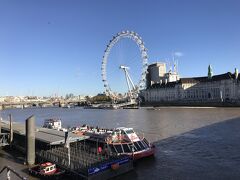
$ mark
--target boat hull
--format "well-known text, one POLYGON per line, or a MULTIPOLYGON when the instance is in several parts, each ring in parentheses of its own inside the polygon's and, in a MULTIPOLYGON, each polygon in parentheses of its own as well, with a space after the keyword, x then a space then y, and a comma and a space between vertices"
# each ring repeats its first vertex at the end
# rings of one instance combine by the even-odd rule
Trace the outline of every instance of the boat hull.
POLYGON ((155 152, 155 147, 153 147, 148 150, 143 151, 138 153, 133 153, 133 160, 137 160, 147 157, 154 156, 155 152))
POLYGON ((133 159, 134 160, 138 160, 144 158, 151 157, 149 156, 154 156, 155 152, 155 148, 154 146, 150 148, 149 149, 138 152, 128 153, 123 153, 120 155, 127 155, 133 159))
POLYGON ((57 168, 56 171, 55 171, 52 173, 46 173, 44 174, 38 171, 39 167, 38 169, 38 166, 34 166, 36 167, 29 168, 29 174, 33 176, 37 177, 41 179, 58 179, 62 177, 65 172, 64 170, 57 168))

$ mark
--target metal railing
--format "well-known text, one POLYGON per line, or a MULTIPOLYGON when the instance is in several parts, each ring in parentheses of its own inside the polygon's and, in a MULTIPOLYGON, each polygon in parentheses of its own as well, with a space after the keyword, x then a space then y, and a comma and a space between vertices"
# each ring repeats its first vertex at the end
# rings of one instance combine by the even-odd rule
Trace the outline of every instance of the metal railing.
POLYGON ((8 145, 9 145, 9 133, 0 133, 0 147, 2 147, 8 145))
POLYGON ((42 160, 49 161, 55 163, 59 166, 69 171, 76 172, 87 175, 87 169, 92 166, 99 163, 106 161, 113 157, 106 153, 102 154, 97 152, 97 148, 93 148, 87 145, 84 145, 80 143, 76 143, 76 144, 72 146, 71 145, 69 149, 65 147, 55 147, 45 151, 43 150, 42 150, 36 154, 42 160))
POLYGON ((11 178, 10 174, 11 176, 11 172, 16 175, 19 179, 26 180, 27 180, 27 178, 22 176, 17 172, 15 170, 8 166, 5 166, 5 168, 4 166, 0 172, 0 176, 4 171, 4 170, 8 171, 6 173, 7 178, 6 176, 7 180, 10 180, 11 178))

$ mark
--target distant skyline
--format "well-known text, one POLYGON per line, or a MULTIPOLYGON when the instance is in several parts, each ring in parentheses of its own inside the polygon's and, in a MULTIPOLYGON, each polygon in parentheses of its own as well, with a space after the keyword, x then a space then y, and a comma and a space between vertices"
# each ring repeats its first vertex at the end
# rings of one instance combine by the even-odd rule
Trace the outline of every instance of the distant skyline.
POLYGON ((0 0, 0 96, 11 95, 26 95, 47 96, 56 94, 64 96, 68 93, 79 95, 97 94, 104 91, 103 84, 101 80, 101 63, 103 54, 107 44, 113 35, 123 30, 132 30, 138 33, 143 39, 148 50, 149 64, 157 61, 171 59, 174 52, 179 56, 179 72, 181 77, 207 76, 207 65, 212 64, 214 74, 221 74, 229 71, 233 72, 235 67, 240 69, 240 1, 236 0, 144 0, 123 0, 119 1, 103 0, 40 0, 36 1, 28 0, 16 0, 8 1, 0 0))

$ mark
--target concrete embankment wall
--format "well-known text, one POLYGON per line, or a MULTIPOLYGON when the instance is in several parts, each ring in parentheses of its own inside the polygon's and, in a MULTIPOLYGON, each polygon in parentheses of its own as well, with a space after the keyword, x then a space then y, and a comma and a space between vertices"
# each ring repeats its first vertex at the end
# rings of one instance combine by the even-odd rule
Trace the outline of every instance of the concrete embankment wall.
POLYGON ((170 101, 166 102, 146 102, 141 104, 141 106, 184 106, 201 107, 240 107, 240 102, 200 102, 184 101, 173 101, 169 102, 170 101))

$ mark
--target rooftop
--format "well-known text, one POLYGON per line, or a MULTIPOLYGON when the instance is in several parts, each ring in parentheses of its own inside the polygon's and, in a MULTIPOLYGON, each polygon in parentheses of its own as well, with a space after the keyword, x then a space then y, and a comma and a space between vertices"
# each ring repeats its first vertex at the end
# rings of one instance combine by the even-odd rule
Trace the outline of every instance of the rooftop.
MULTIPOLYGON (((236 77, 234 73, 228 72, 226 73, 212 76, 212 78, 208 78, 208 76, 198 77, 182 78, 180 78, 180 80, 172 82, 165 83, 159 84, 161 83, 156 83, 151 86, 150 88, 166 88, 175 87, 176 84, 179 84, 193 82, 197 83, 202 82, 211 82, 224 80, 231 79, 237 79, 234 77, 236 77)), ((237 80, 240 81, 240 74, 239 72, 237 80)))
MULTIPOLYGON (((37 140, 44 142, 51 145, 64 144, 65 142, 65 132, 46 128, 36 127, 36 133, 35 135, 37 140)), ((25 124, 21 123, 18 123, 14 122, 13 125, 13 132, 21 135, 25 135, 25 124)), ((80 136, 70 132, 68 134, 68 140, 70 143, 73 142, 84 140, 89 138, 89 136, 80 136)), ((9 122, 7 121, 2 121, 1 125, 2 129, 10 130, 9 129, 9 122)))

